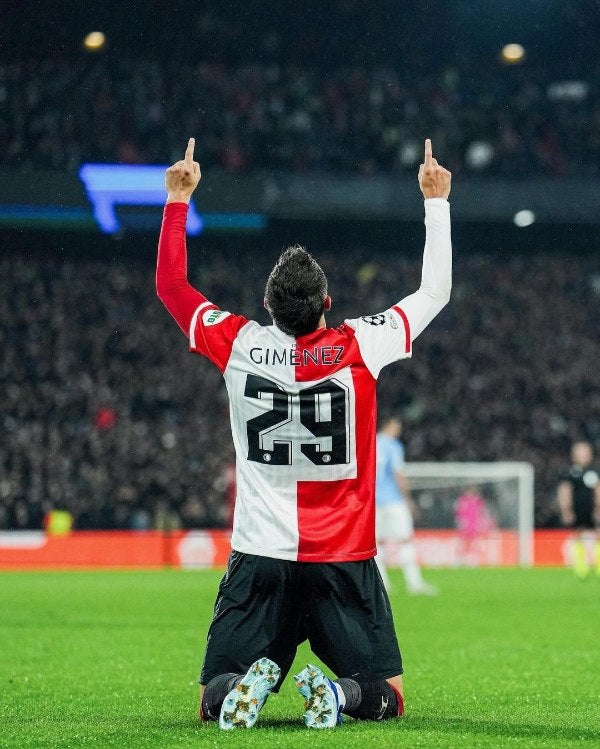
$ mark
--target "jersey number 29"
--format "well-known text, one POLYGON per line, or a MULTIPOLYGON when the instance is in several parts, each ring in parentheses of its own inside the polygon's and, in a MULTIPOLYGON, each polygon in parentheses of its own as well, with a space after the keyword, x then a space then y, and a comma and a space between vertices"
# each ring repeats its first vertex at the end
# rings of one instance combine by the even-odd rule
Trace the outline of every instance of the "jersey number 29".
POLYGON ((317 438, 330 439, 330 448, 325 451, 319 443, 308 442, 300 444, 301 453, 315 465, 338 465, 348 463, 348 409, 346 387, 333 380, 328 380, 302 390, 296 394, 287 393, 275 383, 258 375, 248 374, 244 392, 246 398, 260 399, 265 395, 272 395, 272 409, 247 421, 248 459, 260 463, 274 465, 290 465, 292 461, 292 440, 273 440, 273 449, 266 449, 262 444, 265 437, 292 420, 292 413, 299 411, 301 424, 317 438))

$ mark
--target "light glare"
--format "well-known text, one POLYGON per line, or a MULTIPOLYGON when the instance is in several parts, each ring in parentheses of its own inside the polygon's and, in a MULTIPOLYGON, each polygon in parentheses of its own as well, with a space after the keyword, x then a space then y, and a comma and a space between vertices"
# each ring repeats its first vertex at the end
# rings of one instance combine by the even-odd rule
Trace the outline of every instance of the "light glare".
POLYGON ((501 53, 502 60, 508 64, 518 64, 523 60, 525 53, 525 49, 521 44, 515 43, 511 43, 504 46, 501 53))
POLYGON ((85 48, 91 51, 97 51, 103 48, 105 44, 106 40, 105 34, 101 31, 91 31, 84 39, 84 44, 85 48))
POLYGON ((515 213, 513 220, 516 226, 521 228, 526 227, 534 223, 536 218, 534 212, 526 209, 527 210, 521 210, 515 213))

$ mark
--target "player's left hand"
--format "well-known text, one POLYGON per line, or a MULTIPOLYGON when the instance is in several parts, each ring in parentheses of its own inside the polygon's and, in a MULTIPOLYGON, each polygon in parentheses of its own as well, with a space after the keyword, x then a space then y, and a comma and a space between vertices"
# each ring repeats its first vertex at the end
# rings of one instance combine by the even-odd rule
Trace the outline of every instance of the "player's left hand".
POLYGON ((201 178, 201 172, 199 163, 193 160, 195 142, 195 138, 190 138, 185 153, 184 159, 177 162, 166 170, 165 179, 165 184, 167 192, 167 203, 172 202, 182 202, 189 203, 192 195, 198 184, 201 178))
POLYGON ((432 198, 448 198, 451 187, 451 172, 438 164, 437 160, 433 157, 431 139, 425 139, 424 161, 420 166, 418 174, 419 185, 425 199, 432 198))

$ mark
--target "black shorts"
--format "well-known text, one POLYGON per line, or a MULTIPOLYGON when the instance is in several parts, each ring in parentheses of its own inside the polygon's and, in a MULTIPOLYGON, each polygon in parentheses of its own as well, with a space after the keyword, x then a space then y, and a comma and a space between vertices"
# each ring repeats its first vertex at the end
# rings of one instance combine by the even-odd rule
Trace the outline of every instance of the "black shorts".
POLYGON ((575 519, 572 525, 573 528, 579 530, 594 530, 597 526, 592 509, 591 502, 589 506, 580 506, 576 505, 574 509, 575 519))
POLYGON ((250 555, 235 551, 230 555, 227 571, 220 584, 212 621, 208 634, 206 651, 199 682, 206 685, 215 676, 225 673, 245 673, 253 661, 267 656, 281 668, 281 676, 275 692, 289 671, 300 643, 308 639, 311 649, 337 677, 350 677, 359 674, 389 678, 402 673, 402 661, 396 636, 390 604, 374 559, 354 562, 334 563, 297 562, 250 555))

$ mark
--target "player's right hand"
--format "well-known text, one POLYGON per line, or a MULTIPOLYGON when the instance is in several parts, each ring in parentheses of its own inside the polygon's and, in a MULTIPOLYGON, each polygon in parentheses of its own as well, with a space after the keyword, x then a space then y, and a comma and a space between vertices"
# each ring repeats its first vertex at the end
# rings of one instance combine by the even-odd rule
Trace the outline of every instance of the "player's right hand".
POLYGON ((418 176, 419 185, 425 199, 432 198, 448 198, 451 187, 451 173, 443 167, 433 158, 431 140, 426 138, 425 145, 424 163, 420 165, 418 176))
POLYGON ((185 153, 184 159, 177 162, 167 169, 165 175, 165 184, 167 192, 167 202, 184 202, 189 203, 191 196, 198 184, 201 178, 201 172, 199 163, 193 160, 195 142, 195 138, 190 138, 185 153))

